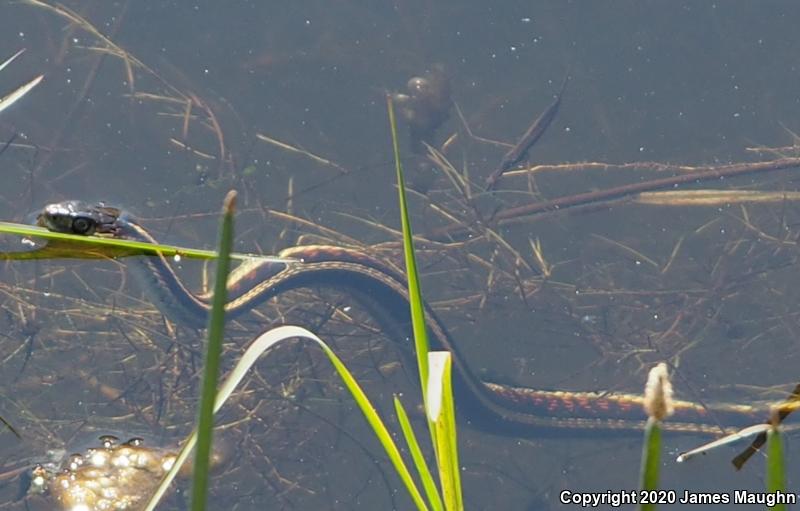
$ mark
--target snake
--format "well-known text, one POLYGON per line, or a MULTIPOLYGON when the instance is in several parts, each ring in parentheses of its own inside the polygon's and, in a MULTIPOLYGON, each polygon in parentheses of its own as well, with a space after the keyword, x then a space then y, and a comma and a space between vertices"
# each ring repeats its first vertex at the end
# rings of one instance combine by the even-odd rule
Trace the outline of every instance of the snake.
MULTIPOLYGON (((451 351, 453 362, 453 386, 457 411, 472 426, 490 433, 515 437, 624 435, 642 432, 648 418, 643 407, 644 399, 642 395, 594 391, 587 392, 538 389, 484 381, 469 366, 444 324, 430 305, 424 302, 430 349, 451 351)), ((255 259, 244 262, 230 273, 227 286, 226 319, 230 320, 249 312, 269 299, 291 290, 326 287, 346 292, 365 308, 387 332, 399 336, 406 351, 413 355, 409 302, 405 276, 402 271, 361 249, 328 245, 301 245, 283 249, 276 256, 289 262, 255 259)), ((81 235, 96 235, 154 243, 155 239, 132 215, 119 208, 73 200, 47 204, 37 218, 37 224, 52 231, 81 235)), ((179 323, 198 328, 205 327, 210 312, 211 295, 191 292, 164 255, 134 257, 130 268, 138 273, 156 307, 166 316, 179 323)), ((663 430, 696 435, 719 435, 737 428, 763 422, 767 415, 765 408, 743 404, 721 403, 702 404, 684 400, 674 400, 674 415, 662 423, 663 430)))

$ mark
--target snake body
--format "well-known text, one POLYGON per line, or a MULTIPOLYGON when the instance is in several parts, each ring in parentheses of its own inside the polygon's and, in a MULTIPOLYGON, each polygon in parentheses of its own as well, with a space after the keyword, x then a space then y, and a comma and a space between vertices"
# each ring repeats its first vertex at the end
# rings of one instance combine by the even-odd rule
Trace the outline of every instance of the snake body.
MULTIPOLYGON (((429 305, 424 304, 431 350, 446 350, 452 353, 454 365, 454 387, 457 409, 473 425, 492 433, 517 436, 627 434, 641 432, 646 421, 642 396, 630 394, 544 390, 484 382, 471 370, 442 322, 429 305)), ((226 318, 231 319, 246 313, 271 298, 294 289, 314 287, 329 287, 349 293, 385 328, 402 340, 408 354, 412 354, 413 344, 409 339, 410 327, 409 300, 404 274, 361 250, 323 245, 289 247, 279 253, 278 257, 298 260, 295 264, 255 260, 238 266, 229 276, 226 318)), ((210 295, 192 293, 183 283, 165 257, 136 257, 136 265, 158 308, 168 317, 191 326, 204 327, 210 310, 210 295)), ((39 217, 39 223, 51 229, 80 234, 104 234, 154 243, 154 238, 130 216, 115 208, 68 201, 47 206, 39 217)), ((721 434, 731 427, 741 427, 763 421, 766 415, 763 409, 745 405, 725 404, 702 405, 687 401, 675 401, 675 415, 663 424, 665 430, 696 434, 721 434)))

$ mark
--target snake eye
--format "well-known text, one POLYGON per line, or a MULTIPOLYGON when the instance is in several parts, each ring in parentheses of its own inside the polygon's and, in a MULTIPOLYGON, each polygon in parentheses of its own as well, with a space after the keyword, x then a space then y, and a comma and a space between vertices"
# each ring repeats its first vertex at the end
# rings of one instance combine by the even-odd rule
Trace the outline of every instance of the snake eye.
POLYGON ((72 226, 72 230, 74 234, 83 235, 90 235, 94 233, 96 227, 96 223, 93 219, 85 217, 77 217, 73 219, 72 226))

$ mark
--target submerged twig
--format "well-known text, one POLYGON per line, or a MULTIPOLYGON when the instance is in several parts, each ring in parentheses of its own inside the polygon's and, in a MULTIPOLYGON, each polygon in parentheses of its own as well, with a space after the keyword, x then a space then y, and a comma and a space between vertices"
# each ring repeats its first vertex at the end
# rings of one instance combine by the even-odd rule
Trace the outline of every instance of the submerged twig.
MULTIPOLYGON (((697 184, 716 179, 722 179, 750 174, 800 167, 800 157, 793 157, 760 162, 732 164, 717 166, 682 167, 694 169, 693 171, 678 175, 620 186, 597 191, 581 193, 509 208, 501 210, 493 217, 500 226, 520 221, 521 218, 591 204, 605 202, 630 196, 643 192, 676 187, 680 185, 697 184)), ((433 240, 447 239, 467 233, 470 229, 462 224, 451 224, 435 230, 428 237, 433 240)))
POLYGON ((256 138, 261 141, 293 153, 302 155, 324 166, 329 166, 334 168, 345 174, 350 171, 333 161, 317 155, 306 150, 289 144, 260 133, 256 133, 256 138))
POLYGON ((554 119, 557 114, 569 77, 565 76, 558 94, 556 98, 529 127, 514 147, 505 154, 497 168, 492 172, 486 180, 486 186, 487 190, 492 190, 498 181, 506 171, 510 169, 526 158, 529 151, 545 132, 554 119))

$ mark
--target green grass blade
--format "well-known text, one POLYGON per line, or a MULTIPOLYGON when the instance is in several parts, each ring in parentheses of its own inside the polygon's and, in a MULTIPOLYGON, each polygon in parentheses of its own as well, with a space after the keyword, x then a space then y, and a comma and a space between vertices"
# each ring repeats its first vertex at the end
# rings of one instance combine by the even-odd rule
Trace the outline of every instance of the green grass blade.
MULTIPOLYGON (((661 446, 661 432, 660 421, 650 418, 645 427, 641 469, 640 468, 641 485, 641 489, 645 491, 654 491, 658 490, 661 446)), ((640 505, 640 509, 643 511, 656 509, 656 505, 651 502, 640 505)))
MULTIPOLYGON (((321 339, 306 329, 295 326, 280 326, 264 333, 252 341, 234 368, 219 389, 214 407, 215 414, 232 394, 261 355, 278 343, 293 338, 309 339, 321 347, 337 370, 379 439, 396 471, 406 487, 418 510, 428 510, 427 506, 387 429, 361 389, 339 359, 321 339)), ((175 477, 188 458, 197 441, 197 432, 193 431, 187 438, 172 468, 164 477, 143 511, 153 511, 175 477)))
MULTIPOLYGON (((424 306, 418 274, 407 202, 403 168, 400 156, 396 119, 391 95, 387 95, 387 109, 389 117, 396 171, 399 203, 403 236, 403 244, 416 355, 424 404, 429 411, 431 405, 428 394, 429 371, 428 353, 429 347, 424 306)), ((448 354, 443 376, 448 381, 444 384, 439 377, 438 396, 443 389, 447 397, 437 403, 445 412, 440 422, 434 423, 429 417, 428 424, 438 464, 446 508, 450 510, 459 510, 463 509, 457 451, 457 442, 450 376, 450 359, 448 354)))
MULTIPOLYGON (((156 255, 160 254, 166 257, 182 257, 207 260, 214 259, 218 256, 215 251, 189 248, 170 245, 155 244, 139 241, 98 236, 84 236, 50 231, 42 227, 8 222, 0 222, 0 234, 10 234, 42 239, 58 243, 51 247, 46 246, 37 250, 0 253, 0 259, 33 259, 63 257, 84 258, 108 258, 139 255, 156 255), (98 249, 86 252, 86 247, 98 249)), ((257 255, 232 253, 231 258, 241 260, 256 258, 271 260, 278 262, 296 262, 291 259, 257 255)))
POLYGON ((207 349, 204 367, 201 397, 198 416, 198 438, 193 471, 192 500, 192 511, 205 511, 206 503, 210 465, 210 458, 213 436, 213 418, 224 332, 225 316, 225 304, 227 300, 227 280, 230 268, 230 254, 233 243, 233 220, 235 209, 236 191, 230 191, 225 198, 220 230, 215 282, 213 292, 211 313, 209 320, 207 349))
MULTIPOLYGON (((782 437, 778 427, 771 427, 767 433, 767 451, 766 474, 766 490, 768 494, 786 493, 786 479, 782 437)), ((769 509, 780 511, 785 511, 788 507, 784 504, 777 504, 769 509)))
POLYGON ((401 478, 419 509, 428 509, 421 496, 390 433, 361 388, 341 361, 328 346, 315 336, 316 339, 337 371, 353 397, 387 453, 396 471, 401 478))
POLYGON ((394 400, 395 409, 401 429, 412 457, 412 459, 422 482, 426 495, 431 506, 435 511, 443 511, 444 507, 435 482, 426 462, 421 450, 417 439, 404 408, 399 399, 395 395, 394 400))
POLYGON ((428 398, 426 412, 436 431, 435 440, 438 444, 436 448, 440 479, 447 511, 463 511, 464 507, 462 496, 456 432, 455 411, 452 388, 452 353, 445 351, 429 353, 429 377, 427 394, 428 398))
POLYGON ((403 236, 403 243, 411 308, 411 313, 415 345, 415 349, 420 375, 420 384, 423 391, 423 399, 425 399, 425 391, 428 378, 428 363, 427 356, 429 343, 428 343, 423 304, 418 276, 413 244, 413 235, 409 219, 403 171, 400 155, 396 121, 393 103, 391 96, 387 94, 387 105, 390 123, 397 179, 399 204, 401 215, 401 221, 403 236))

